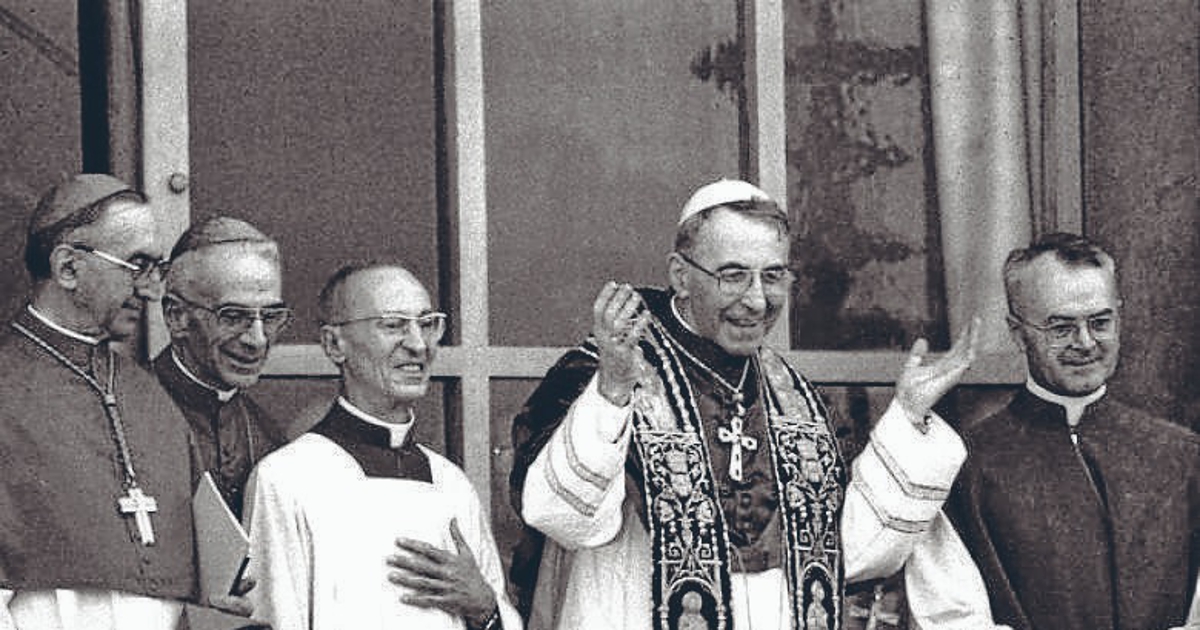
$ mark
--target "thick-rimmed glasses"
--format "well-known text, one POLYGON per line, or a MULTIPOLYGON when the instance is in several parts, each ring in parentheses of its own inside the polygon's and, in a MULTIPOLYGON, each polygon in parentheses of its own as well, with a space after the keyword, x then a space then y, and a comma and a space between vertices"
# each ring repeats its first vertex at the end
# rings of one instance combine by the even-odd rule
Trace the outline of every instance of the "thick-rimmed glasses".
POLYGON ((731 299, 744 295, 752 285, 754 276, 758 274, 764 294, 774 297, 786 296, 794 279, 793 271, 785 266, 774 266, 761 269, 754 269, 743 267, 728 267, 715 271, 707 269, 683 253, 677 251, 676 255, 693 267, 716 280, 718 291, 722 296, 731 299))
POLYGON ((363 322, 373 323, 376 330, 390 336, 404 336, 415 328, 426 344, 435 344, 441 339, 445 331, 446 321, 448 317, 446 313, 438 312, 430 312, 415 316, 401 313, 387 312, 373 315, 352 318, 326 324, 330 326, 341 326, 363 322))
POLYGON ((1096 341, 1108 341, 1117 337, 1119 320, 1115 312, 1105 312, 1087 316, 1069 319, 1060 319, 1048 324, 1038 324, 1025 320, 1014 313, 1009 314, 1010 320, 1027 327, 1036 330, 1045 336, 1049 343, 1055 346, 1065 346, 1072 342, 1085 327, 1088 334, 1096 341))
POLYGON ((264 335, 271 338, 277 335, 293 320, 293 310, 286 306, 251 307, 239 305, 223 305, 213 308, 185 298, 173 292, 166 297, 175 300, 194 308, 213 314, 220 330, 225 334, 241 334, 250 329, 255 320, 261 321, 264 335))
POLYGON ((143 256, 137 256, 132 260, 126 260, 104 251, 85 244, 75 243, 69 247, 91 254, 102 260, 130 271, 133 278, 138 281, 150 278, 162 278, 169 268, 169 262, 165 260, 155 259, 143 256))

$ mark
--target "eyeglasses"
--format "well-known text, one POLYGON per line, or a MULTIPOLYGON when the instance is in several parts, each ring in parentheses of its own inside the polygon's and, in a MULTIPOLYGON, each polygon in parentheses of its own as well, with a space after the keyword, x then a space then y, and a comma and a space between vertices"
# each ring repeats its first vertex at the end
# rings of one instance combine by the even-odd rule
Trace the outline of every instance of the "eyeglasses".
POLYGON ((1118 316, 1114 313, 1106 312, 1083 317, 1058 321, 1046 325, 1036 324, 1025 320, 1014 313, 1010 313, 1009 317, 1014 321, 1024 326, 1037 330, 1046 336, 1050 343, 1056 346, 1064 346, 1074 340, 1081 327, 1085 327, 1092 338, 1097 341, 1109 341, 1116 337, 1118 329, 1118 316))
POLYGON ((711 277, 716 279, 719 293, 728 298, 740 297, 752 286, 754 276, 758 274, 764 294, 774 297, 783 296, 787 294, 794 279, 794 273, 786 266, 774 266, 761 269, 753 269, 742 267, 730 267, 714 271, 707 269, 681 252, 676 251, 679 257, 693 267, 711 277))
POLYGON ((284 306, 251 307, 236 305, 223 305, 216 308, 212 308, 172 293, 166 298, 176 300, 190 306, 214 314, 218 327, 226 334, 240 334, 250 329, 255 321, 261 321, 264 335, 271 338, 277 335, 293 320, 293 312, 291 308, 284 306))
POLYGON ((70 247, 93 255, 109 263, 123 268, 131 272, 132 277, 137 281, 149 278, 162 278, 166 273, 170 265, 169 261, 138 255, 132 260, 126 260, 109 253, 81 243, 73 243, 70 247))
POLYGON ((438 312, 430 312, 415 316, 399 313, 383 313, 375 315, 354 318, 325 324, 331 326, 342 326, 362 322, 373 322, 376 330, 385 334, 397 336, 402 336, 409 333, 414 325, 426 344, 433 344, 440 340, 445 331, 446 321, 448 317, 446 313, 438 312))

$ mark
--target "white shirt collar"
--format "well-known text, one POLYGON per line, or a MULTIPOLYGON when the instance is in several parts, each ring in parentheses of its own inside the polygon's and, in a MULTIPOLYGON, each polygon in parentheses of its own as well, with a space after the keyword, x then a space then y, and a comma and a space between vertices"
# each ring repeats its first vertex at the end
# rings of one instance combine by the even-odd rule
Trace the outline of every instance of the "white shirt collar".
POLYGON ((202 387, 215 393, 219 401, 223 403, 232 399, 239 391, 235 388, 225 390, 217 388, 203 381, 189 370, 180 359, 173 346, 170 350, 171 356, 175 364, 187 378, 202 387))
POLYGON ((344 396, 339 395, 336 402, 348 412, 367 423, 384 428, 389 431, 391 448, 398 448, 403 445, 406 438, 414 423, 414 412, 409 409, 409 421, 402 423, 393 423, 384 421, 351 404, 344 396))
POLYGON ((30 304, 26 306, 29 313, 47 326, 63 335, 94 346, 99 344, 101 340, 99 338, 86 335, 69 329, 53 321, 30 304))
POLYGON ((1051 392, 1034 381, 1031 376, 1027 376, 1026 385, 1027 389, 1037 397, 1045 401, 1062 406, 1066 411, 1069 426, 1076 426, 1087 407, 1106 394, 1106 384, 1086 395, 1077 397, 1061 395, 1051 392))

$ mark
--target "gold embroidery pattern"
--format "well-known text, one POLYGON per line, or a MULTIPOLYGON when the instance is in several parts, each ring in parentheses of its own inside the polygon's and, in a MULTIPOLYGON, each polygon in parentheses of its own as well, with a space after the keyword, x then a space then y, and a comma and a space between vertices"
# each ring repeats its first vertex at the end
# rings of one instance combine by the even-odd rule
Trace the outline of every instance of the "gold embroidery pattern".
MULTIPOLYGON (((654 558, 654 629, 665 630, 689 619, 707 618, 712 628, 727 630, 731 627, 729 544, 694 395, 671 336, 655 324, 643 341, 642 377, 633 397, 635 438, 643 469, 643 487, 654 558)), ((776 354, 764 348, 757 361, 760 384, 760 401, 768 415, 770 449, 777 487, 793 628, 840 629, 843 571, 839 522, 847 473, 816 392, 776 354)))
POLYGON ((646 342, 659 369, 644 365, 634 399, 636 442, 643 464, 643 482, 655 563, 654 586, 654 628, 663 630, 674 627, 673 619, 680 619, 683 614, 698 616, 704 608, 718 630, 727 630, 732 623, 729 609, 728 542, 723 517, 717 503, 709 457, 699 429, 699 416, 676 354, 653 329, 646 342))
POLYGON ((776 399, 778 407, 770 412, 770 435, 781 504, 788 563, 787 567, 794 619, 803 619, 806 628, 816 627, 834 629, 840 626, 843 573, 839 520, 844 497, 845 471, 836 442, 818 403, 815 392, 773 352, 764 349, 760 361, 761 371, 776 399))

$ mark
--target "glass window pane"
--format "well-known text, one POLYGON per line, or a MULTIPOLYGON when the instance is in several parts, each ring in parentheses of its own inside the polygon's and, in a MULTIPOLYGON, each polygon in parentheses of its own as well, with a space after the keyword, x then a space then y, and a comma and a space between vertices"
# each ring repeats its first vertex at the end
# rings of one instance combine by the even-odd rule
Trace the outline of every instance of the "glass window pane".
POLYGON ((810 3, 786 3, 785 37, 789 207, 794 225, 793 257, 800 271, 793 296, 792 330, 793 347, 811 349, 870 349, 901 348, 922 334, 936 347, 946 346, 945 306, 932 153, 925 45, 922 36, 922 3, 916 0, 824 0, 810 3))
POLYGON ((712 60, 728 61, 736 32, 736 2, 610 0, 567 0, 551 2, 482 2, 482 28, 485 87, 491 344, 538 346, 575 344, 591 327, 590 303, 607 279, 661 285, 666 283, 666 255, 671 248, 678 211, 694 187, 720 175, 738 175, 738 102, 721 79, 741 66, 715 65, 712 60))
POLYGON ((0 277, 0 305, 6 317, 27 302, 29 283, 23 257, 28 222, 40 195, 53 185, 78 171, 81 165, 79 72, 77 54, 76 0, 5 0, 0 7, 0 85, 5 86, 0 113, 0 147, 4 148, 4 158, 0 164, 0 255, 5 271, 0 277))
POLYGON ((283 340, 316 341, 315 306, 320 284, 347 259, 400 256, 436 297, 439 293, 437 256, 436 133, 437 97, 434 86, 434 17, 431 3, 420 0, 372 0, 346 4, 303 0, 283 3, 209 0, 188 3, 191 194, 192 222, 223 213, 248 220, 281 242, 285 269, 285 297, 297 307, 297 321, 283 340))

